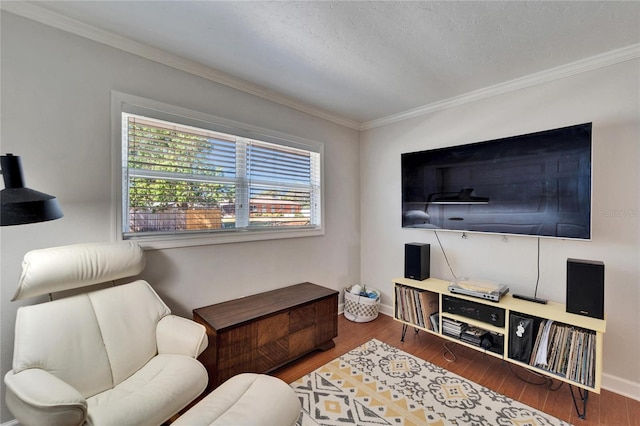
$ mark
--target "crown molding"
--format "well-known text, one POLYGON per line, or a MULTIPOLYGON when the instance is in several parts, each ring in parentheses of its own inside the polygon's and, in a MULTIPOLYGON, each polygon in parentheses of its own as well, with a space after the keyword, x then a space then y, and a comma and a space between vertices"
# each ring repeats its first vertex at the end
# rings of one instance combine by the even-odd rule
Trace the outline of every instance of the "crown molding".
POLYGON ((583 73, 630 60, 640 58, 640 44, 635 44, 630 46, 605 53, 516 79, 501 83, 454 97, 422 106, 400 113, 362 123, 360 127, 360 131, 370 129, 429 114, 438 111, 466 104, 499 95, 583 73))
POLYGON ((636 44, 540 72, 425 105, 396 114, 361 123, 275 93, 255 84, 250 83, 194 61, 188 60, 130 39, 83 23, 43 8, 27 1, 0 1, 0 9, 108 46, 142 57, 264 99, 352 129, 361 131, 391 124, 484 99, 541 84, 630 60, 640 58, 640 44, 636 44))
POLYGON ((26 1, 2 1, 0 7, 3 10, 57 29, 130 53, 229 87, 308 114, 356 130, 360 130, 360 122, 339 116, 319 108, 277 94, 258 85, 247 82, 197 62, 192 61, 116 34, 98 28, 67 17, 26 1))

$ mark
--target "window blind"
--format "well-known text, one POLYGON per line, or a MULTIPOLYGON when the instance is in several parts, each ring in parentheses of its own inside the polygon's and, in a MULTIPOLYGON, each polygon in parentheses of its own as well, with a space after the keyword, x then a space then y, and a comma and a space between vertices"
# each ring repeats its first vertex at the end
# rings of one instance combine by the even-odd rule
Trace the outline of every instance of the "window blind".
POLYGON ((247 146, 247 168, 248 172, 250 207, 249 226, 267 226, 308 225, 312 224, 311 211, 318 208, 311 195, 319 189, 318 173, 316 169, 318 162, 314 157, 318 154, 255 141, 251 141, 247 146))
POLYGON ((285 227, 317 227, 320 223, 320 154, 315 152, 184 125, 123 112, 123 207, 123 236, 230 231, 244 229, 275 229, 285 227))

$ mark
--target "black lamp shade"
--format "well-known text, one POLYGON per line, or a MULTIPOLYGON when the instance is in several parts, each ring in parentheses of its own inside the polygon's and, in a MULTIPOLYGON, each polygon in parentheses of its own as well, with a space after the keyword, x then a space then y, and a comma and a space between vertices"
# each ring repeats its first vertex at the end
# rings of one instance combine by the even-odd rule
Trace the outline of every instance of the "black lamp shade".
POLYGON ((9 154, 0 157, 5 189, 0 191, 1 211, 0 226, 6 226, 33 223, 47 221, 61 218, 63 214, 56 197, 24 187, 24 181, 21 168, 20 157, 9 154))

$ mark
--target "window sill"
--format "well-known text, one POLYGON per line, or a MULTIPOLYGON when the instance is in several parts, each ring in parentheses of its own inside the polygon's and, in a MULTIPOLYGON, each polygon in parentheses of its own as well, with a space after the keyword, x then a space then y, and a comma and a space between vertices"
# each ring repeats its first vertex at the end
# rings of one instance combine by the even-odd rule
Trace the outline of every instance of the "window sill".
POLYGON ((321 236, 325 234, 324 228, 315 228, 313 229, 277 230, 261 231, 239 231, 226 233, 210 234, 172 235, 146 236, 120 237, 122 239, 134 242, 140 245, 144 250, 154 250, 211 245, 256 241, 321 236))

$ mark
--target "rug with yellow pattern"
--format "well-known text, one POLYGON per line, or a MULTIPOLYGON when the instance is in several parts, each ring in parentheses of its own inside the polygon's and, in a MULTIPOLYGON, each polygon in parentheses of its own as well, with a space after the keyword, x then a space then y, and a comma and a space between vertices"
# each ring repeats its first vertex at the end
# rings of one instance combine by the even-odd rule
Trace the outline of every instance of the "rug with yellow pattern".
POLYGON ((355 425, 479 425, 483 426, 504 425, 522 426, 569 425, 560 420, 509 398, 377 340, 374 339, 330 362, 291 384, 302 403, 302 411, 297 424, 301 426, 325 425, 330 426, 355 425))

